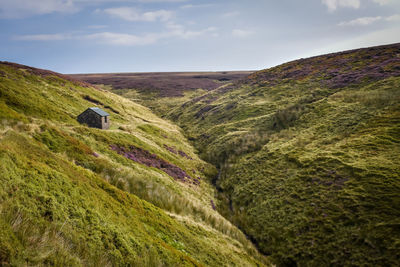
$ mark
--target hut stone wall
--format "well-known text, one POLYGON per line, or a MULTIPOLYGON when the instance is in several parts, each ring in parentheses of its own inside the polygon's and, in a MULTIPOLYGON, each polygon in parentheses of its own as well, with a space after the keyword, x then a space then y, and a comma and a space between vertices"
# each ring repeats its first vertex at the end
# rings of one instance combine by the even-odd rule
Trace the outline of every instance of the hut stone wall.
POLYGON ((109 129, 110 125, 110 121, 108 117, 109 116, 102 116, 98 114, 90 109, 87 109, 86 111, 81 114, 77 117, 78 122, 83 123, 81 124, 86 124, 90 127, 92 127, 102 129, 109 129))
POLYGON ((101 117, 102 130, 103 129, 109 129, 110 125, 110 120, 108 116, 104 116, 106 117, 101 117))

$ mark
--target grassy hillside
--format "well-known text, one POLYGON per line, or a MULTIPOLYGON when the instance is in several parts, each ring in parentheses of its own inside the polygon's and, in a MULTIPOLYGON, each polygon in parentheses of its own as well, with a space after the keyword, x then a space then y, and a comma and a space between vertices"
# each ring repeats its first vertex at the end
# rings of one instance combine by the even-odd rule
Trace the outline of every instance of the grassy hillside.
MULTIPOLYGON (((250 235, 264 253, 271 256, 277 265, 324 266, 331 265, 344 266, 363 266, 367 265, 396 266, 400 261, 400 55, 400 44, 362 49, 298 60, 252 74, 247 78, 195 97, 171 110, 166 116, 180 125, 199 150, 203 158, 217 166, 220 172, 213 180, 219 192, 219 208, 223 214, 250 235)), ((164 111, 169 99, 164 99, 156 109, 164 111)))
POLYGON ((87 74, 71 74, 69 76, 79 80, 88 82, 97 85, 111 85, 113 90, 122 90, 126 91, 126 89, 135 90, 139 93, 149 94, 149 92, 158 97, 181 97, 184 93, 196 90, 200 88, 207 91, 213 90, 224 84, 235 81, 252 73, 252 71, 230 71, 226 72, 166 72, 132 73, 109 73, 87 74))
POLYGON ((40 265, 89 266, 232 266, 250 266, 267 264, 265 258, 261 257, 242 233, 214 210, 214 191, 208 180, 216 173, 215 168, 199 159, 178 128, 152 114, 148 109, 113 94, 55 73, 10 63, 1 62, 0 70, 0 266, 40 265), (76 120, 77 116, 89 106, 98 106, 111 113, 112 129, 105 131, 80 125, 76 120))
POLYGON ((80 74, 68 75, 74 78, 83 81, 102 87, 132 100, 138 103, 142 103, 149 107, 160 115, 167 113, 170 109, 175 107, 196 96, 205 92, 213 90, 223 85, 240 79, 254 72, 252 71, 228 71, 226 72, 183 72, 139 73, 111 73, 89 74, 80 74))

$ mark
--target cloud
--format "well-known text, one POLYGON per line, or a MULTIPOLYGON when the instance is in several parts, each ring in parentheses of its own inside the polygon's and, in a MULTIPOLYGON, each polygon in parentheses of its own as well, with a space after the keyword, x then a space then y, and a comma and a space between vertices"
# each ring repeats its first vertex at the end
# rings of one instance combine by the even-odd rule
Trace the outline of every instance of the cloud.
POLYGON ((340 24, 337 25, 342 26, 366 26, 374 23, 378 21, 382 20, 382 17, 380 16, 376 16, 378 17, 363 17, 355 19, 350 21, 338 23, 340 24))
POLYGON ((109 32, 103 32, 101 33, 91 34, 79 37, 79 39, 93 40, 101 43, 114 45, 125 46, 130 46, 147 45, 156 43, 162 37, 156 34, 148 34, 143 36, 139 36, 132 34, 115 33, 109 32))
POLYGON ((28 35, 16 36, 13 38, 14 40, 23 41, 59 41, 71 39, 75 38, 72 35, 68 34, 39 34, 35 35, 28 35))
POLYGON ((171 3, 176 2, 185 2, 188 0, 138 0, 135 2, 150 3, 164 3, 173 2, 171 3))
POLYGON ((84 35, 59 34, 47 34, 27 35, 17 36, 12 39, 22 41, 54 41, 77 40, 87 40, 94 41, 99 43, 115 45, 124 46, 133 46, 153 44, 157 42, 163 35, 152 34, 148 34, 143 36, 139 36, 132 34, 128 34, 108 32, 97 33, 84 35))
POLYGON ((395 14, 397 15, 393 15, 385 18, 385 20, 392 22, 396 21, 400 21, 400 14, 395 14))
POLYGON ((166 31, 158 33, 149 33, 140 35, 125 33, 106 32, 87 34, 79 35, 56 33, 58 34, 47 34, 25 35, 16 36, 12 39, 19 41, 59 41, 72 40, 91 41, 103 44, 121 46, 137 46, 154 44, 161 40, 174 38, 191 39, 208 34, 214 37, 218 36, 217 28, 211 27, 199 30, 188 30, 182 25, 168 22, 166 26, 166 31))
POLYGON ((195 31, 191 30, 188 30, 182 25, 170 22, 166 26, 169 32, 165 34, 169 37, 174 36, 185 39, 188 39, 204 35, 208 33, 211 33, 213 37, 214 36, 216 35, 217 28, 215 27, 210 27, 200 30, 195 31))
POLYGON ((141 12, 138 10, 134 8, 128 7, 120 7, 116 8, 109 8, 104 10, 105 13, 118 18, 129 21, 144 21, 148 22, 159 21, 166 21, 170 20, 173 16, 173 12, 165 10, 161 10, 145 12, 141 12))
POLYGON ((245 38, 253 34, 254 34, 254 32, 246 30, 239 29, 236 29, 232 30, 232 36, 238 38, 245 38))
MULTIPOLYGON (((0 18, 5 18, 9 19, 18 18, 23 18, 38 15, 49 14, 58 12, 59 13, 71 13, 76 12, 86 6, 91 5, 95 5, 111 3, 144 3, 142 4, 151 3, 182 3, 188 0, 0 0, 0 18)), ((149 14, 146 16, 154 16, 154 14, 149 14)), ((158 14, 155 14, 156 17, 158 14)))
POLYGON ((229 18, 234 17, 240 15, 240 12, 236 11, 232 11, 234 12, 229 12, 222 14, 222 16, 220 17, 225 18, 229 18))
POLYGON ((215 4, 186 4, 188 5, 184 5, 179 8, 184 9, 189 9, 202 8, 206 8, 215 6, 215 4))
POLYGON ((370 25, 376 22, 383 20, 390 22, 400 21, 400 14, 396 14, 391 16, 385 17, 378 16, 374 17, 363 17, 359 18, 349 21, 345 21, 338 24, 338 26, 365 26, 370 25))
POLYGON ((65 13, 74 12, 79 9, 74 5, 74 0, 42 0, 38 1, 24 0, 1 0, 0 5, 0 18, 21 18, 33 15, 40 15, 52 13, 56 12, 65 13))
POLYGON ((333 12, 334 11, 340 7, 344 7, 357 9, 359 8, 361 4, 361 0, 322 0, 322 3, 327 6, 329 11, 333 12))
POLYGON ((173 3, 186 2, 189 0, 74 0, 74 2, 87 3, 114 3, 119 2, 119 3, 123 2, 128 3, 173 3))
POLYGON ((373 2, 378 3, 380 5, 386 5, 390 3, 392 1, 390 0, 373 0, 373 2))
POLYGON ((128 34, 108 32, 103 32, 101 33, 83 35, 59 34, 47 34, 27 35, 17 36, 12 39, 22 41, 54 41, 77 40, 87 40, 94 41, 99 43, 115 45, 124 46, 133 46, 153 44, 157 42, 163 35, 151 34, 147 34, 143 36, 139 36, 132 34, 128 34))

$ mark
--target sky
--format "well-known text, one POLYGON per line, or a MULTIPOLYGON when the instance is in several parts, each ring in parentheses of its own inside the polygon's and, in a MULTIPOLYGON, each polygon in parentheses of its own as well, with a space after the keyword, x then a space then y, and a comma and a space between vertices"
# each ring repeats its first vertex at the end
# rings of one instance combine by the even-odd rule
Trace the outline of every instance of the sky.
POLYGON ((371 46, 400 42, 400 0, 207 0, 0 0, 0 60, 14 62, 64 73, 141 72, 170 71, 211 71, 234 70, 258 70, 268 68, 292 60, 326 53, 371 46))

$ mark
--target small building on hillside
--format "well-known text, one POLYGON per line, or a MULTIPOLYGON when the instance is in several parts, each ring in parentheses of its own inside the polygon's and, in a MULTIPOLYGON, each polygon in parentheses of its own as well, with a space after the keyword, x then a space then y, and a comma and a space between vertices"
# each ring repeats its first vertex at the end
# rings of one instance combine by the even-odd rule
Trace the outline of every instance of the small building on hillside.
POLYGON ((109 129, 110 125, 110 123, 109 114, 103 110, 97 107, 91 107, 86 110, 80 114, 77 118, 78 122, 83 123, 81 124, 86 124, 90 127, 92 127, 102 129, 109 129))

